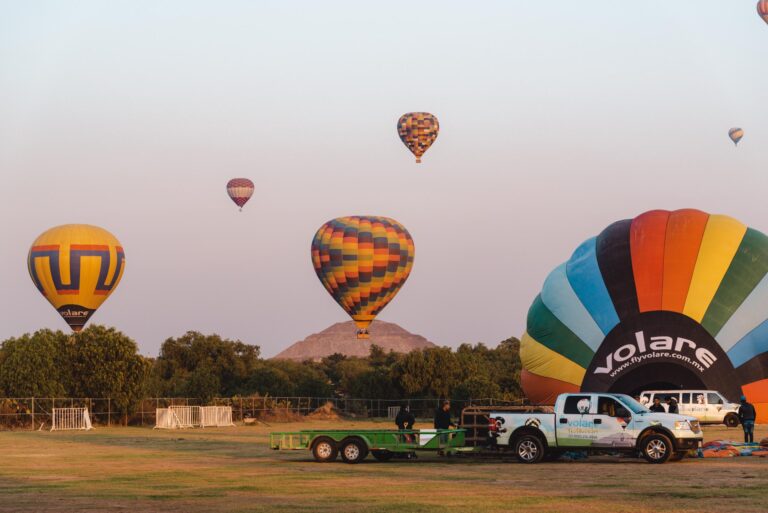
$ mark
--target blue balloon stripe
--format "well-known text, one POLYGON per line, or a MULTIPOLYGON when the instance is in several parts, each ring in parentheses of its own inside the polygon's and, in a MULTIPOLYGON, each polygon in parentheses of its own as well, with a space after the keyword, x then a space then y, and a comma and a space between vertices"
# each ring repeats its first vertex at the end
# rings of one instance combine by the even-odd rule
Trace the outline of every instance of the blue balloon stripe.
POLYGON ((741 340, 765 321, 767 316, 766 305, 768 305, 768 275, 766 275, 758 284, 747 297, 726 323, 715 337, 724 350, 727 352, 732 348, 741 340))
POLYGON ((595 352, 604 339, 604 335, 600 328, 580 300, 569 283, 566 272, 566 264, 562 264, 549 274, 543 286, 541 296, 543 302, 551 312, 558 319, 595 352))
POLYGON ((751 359, 760 354, 768 351, 768 319, 750 332, 730 349, 727 354, 735 367, 739 367, 751 359))
POLYGON ((566 275, 572 289, 601 330, 606 335, 619 323, 619 319, 599 268, 596 253, 596 237, 593 237, 580 245, 566 264, 566 275))

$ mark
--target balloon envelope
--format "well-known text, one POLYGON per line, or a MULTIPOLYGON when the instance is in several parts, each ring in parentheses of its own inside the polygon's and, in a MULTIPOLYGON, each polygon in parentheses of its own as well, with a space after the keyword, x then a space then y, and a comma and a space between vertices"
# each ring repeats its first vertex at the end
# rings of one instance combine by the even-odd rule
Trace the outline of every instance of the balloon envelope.
POLYGON ((43 233, 34 241, 28 255, 28 269, 33 282, 38 289, 53 306, 75 332, 80 331, 92 315, 114 290, 121 279, 125 266, 125 253, 119 241, 110 232, 95 226, 78 224, 58 226, 43 233))
POLYGON ((730 129, 728 134, 730 138, 734 143, 736 145, 738 145, 739 141, 743 138, 744 134, 744 133, 743 129, 735 127, 730 129))
POLYGON ((569 260, 550 273, 528 312, 526 332, 521 341, 522 387, 533 402, 550 403, 558 393, 583 391, 637 393, 649 386, 664 389, 684 388, 718 390, 733 401, 743 393, 754 403, 760 403, 764 415, 768 413, 768 236, 732 218, 689 209, 673 211, 655 210, 612 224, 577 248, 569 260))
POLYGON ((760 17, 767 23, 768 23, 768 0, 760 0, 757 5, 757 11, 760 17))
POLYGON ((424 112, 405 113, 398 121, 398 134, 402 141, 415 156, 417 163, 420 163, 422 155, 427 151, 437 138, 439 131, 439 124, 437 119, 434 115, 424 112))
POLYGON ((241 208, 246 204, 251 197, 254 191, 254 185, 252 181, 246 178, 234 178, 229 181, 226 186, 228 195, 236 205, 241 208))
POLYGON ((390 218, 371 216, 349 216, 331 220, 321 226, 314 236, 311 247, 311 258, 317 276, 334 299, 354 320, 358 328, 358 338, 368 338, 367 328, 376 316, 395 296, 407 279, 413 266, 415 250, 413 239, 403 225, 390 218))

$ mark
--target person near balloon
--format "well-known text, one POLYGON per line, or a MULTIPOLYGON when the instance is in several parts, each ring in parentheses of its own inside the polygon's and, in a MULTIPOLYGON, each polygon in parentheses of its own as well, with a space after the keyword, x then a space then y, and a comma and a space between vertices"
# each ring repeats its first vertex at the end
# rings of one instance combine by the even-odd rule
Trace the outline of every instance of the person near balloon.
MULTIPOLYGON (((400 431, 408 431, 413 430, 415 422, 415 417, 411 411, 409 405, 405 404, 400 409, 395 419, 395 423, 400 431)), ((404 433, 403 436, 406 442, 411 442, 413 438, 410 433, 404 433)))
POLYGON ((649 406, 649 410, 652 412, 659 413, 664 413, 667 411, 661 403, 661 401, 659 397, 654 397, 653 403, 649 406))
POLYGON ((676 399, 672 396, 667 396, 665 401, 667 405, 667 412, 669 413, 678 414, 679 412, 678 403, 676 399))
POLYGON ((744 439, 745 443, 754 443, 754 427, 756 416, 756 412, 754 406, 747 401, 746 397, 742 395, 740 398, 740 406, 737 413, 744 432, 744 439))

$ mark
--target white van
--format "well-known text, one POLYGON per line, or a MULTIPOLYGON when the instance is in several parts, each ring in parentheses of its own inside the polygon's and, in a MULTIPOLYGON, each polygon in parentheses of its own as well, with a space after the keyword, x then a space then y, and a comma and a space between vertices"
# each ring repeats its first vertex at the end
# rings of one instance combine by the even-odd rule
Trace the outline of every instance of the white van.
POLYGON ((640 402, 648 406, 652 404, 655 397, 659 398, 666 409, 665 399, 669 396, 675 397, 678 402, 679 414, 696 417, 702 423, 722 423, 729 427, 735 427, 739 425, 739 419, 737 414, 740 404, 728 401, 720 392, 709 390, 654 390, 641 392, 640 402))

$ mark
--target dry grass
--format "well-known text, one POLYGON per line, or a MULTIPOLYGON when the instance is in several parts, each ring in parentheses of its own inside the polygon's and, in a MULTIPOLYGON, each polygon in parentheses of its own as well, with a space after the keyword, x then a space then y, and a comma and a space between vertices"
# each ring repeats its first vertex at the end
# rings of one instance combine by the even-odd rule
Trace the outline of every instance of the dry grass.
MULTIPOLYGON (((385 428, 389 425, 369 422, 313 421, 309 423, 166 432, 140 428, 103 428, 88 433, 0 432, 0 495, 0 511, 49 512, 97 511, 163 512, 334 512, 499 512, 516 511, 636 513, 685 512, 763 512, 768 510, 768 460, 750 457, 721 460, 690 460, 658 466, 627 458, 601 457, 578 462, 558 462, 529 466, 498 460, 422 456, 418 461, 367 462, 357 465, 314 463, 307 452, 279 453, 267 449, 268 431, 331 427, 385 428)), ((741 430, 709 427, 706 438, 740 438, 741 430)), ((757 439, 768 435, 768 426, 758 426, 757 439)))

